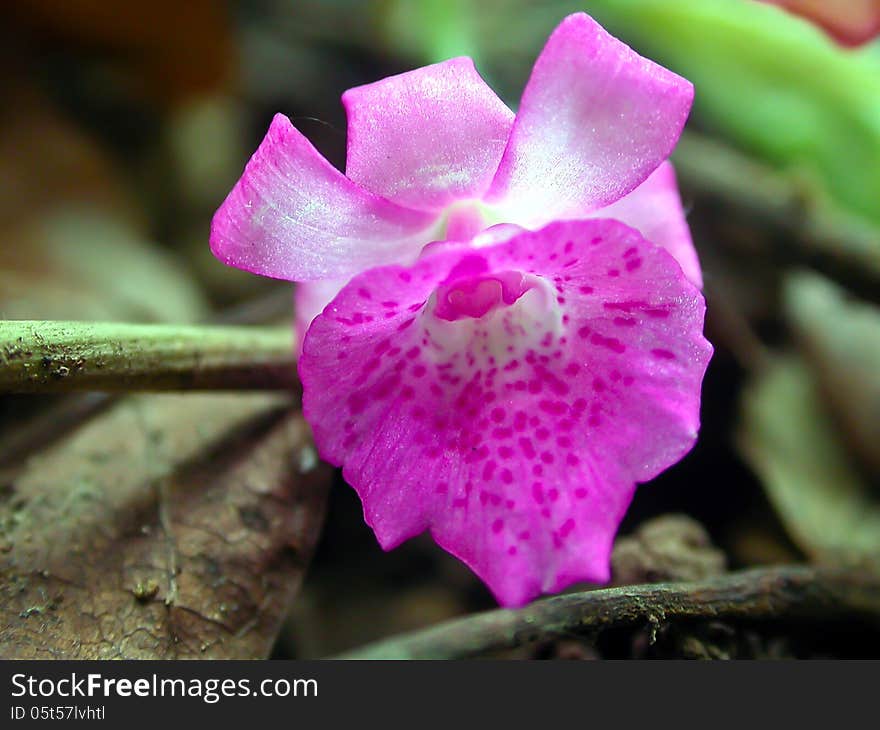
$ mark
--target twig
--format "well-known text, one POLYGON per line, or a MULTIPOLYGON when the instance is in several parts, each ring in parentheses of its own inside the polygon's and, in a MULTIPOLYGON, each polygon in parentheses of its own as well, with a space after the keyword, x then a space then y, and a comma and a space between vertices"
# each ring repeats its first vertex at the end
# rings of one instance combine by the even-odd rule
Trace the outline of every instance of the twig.
POLYGON ((788 617, 820 619, 864 615, 880 620, 880 575, 871 571, 792 566, 744 570, 701 582, 637 585, 570 594, 542 600, 518 610, 495 610, 443 623, 436 626, 374 643, 337 657, 348 659, 461 659, 573 634, 594 634, 611 627, 681 619, 717 618, 744 619, 762 619, 788 617))
POLYGON ((0 392, 11 393, 92 391, 253 390, 293 389, 297 387, 292 327, 235 327, 27 321, 0 321, 0 392))

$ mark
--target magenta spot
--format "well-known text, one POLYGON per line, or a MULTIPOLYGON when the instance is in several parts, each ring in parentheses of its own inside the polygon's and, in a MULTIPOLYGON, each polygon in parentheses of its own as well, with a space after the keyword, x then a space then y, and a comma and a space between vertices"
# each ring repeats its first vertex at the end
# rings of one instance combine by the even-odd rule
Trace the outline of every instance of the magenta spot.
POLYGON ((567 241, 563 249, 564 253, 569 254, 571 253, 574 247, 574 241, 569 240, 571 241, 567 241))
POLYGON ((508 555, 513 556, 517 555, 517 547, 515 546, 509 546, 507 550, 508 555))
POLYGON ((542 504, 544 500, 543 487, 542 483, 538 482, 534 482, 532 485, 532 495, 535 502, 539 504, 542 504))
POLYGON ((435 492, 439 494, 446 494, 448 491, 448 483, 440 482, 435 486, 435 492))
POLYGON ((503 483, 507 484, 511 484, 513 481, 513 476, 512 472, 508 469, 503 469, 500 473, 500 478, 503 483))
POLYGON ((410 273, 406 271, 402 271, 398 275, 400 279, 406 283, 407 283, 411 282, 412 278, 411 274, 410 273))
POLYGON ((569 376, 575 376, 580 371, 580 367, 577 363, 573 362, 569 363, 565 369, 565 374, 569 376))
POLYGON ((492 461, 487 461, 484 466, 482 477, 485 482, 491 479, 494 473, 496 466, 496 462, 492 461))
POLYGON ((594 288, 590 286, 584 285, 579 287, 578 286, 578 291, 583 294, 591 294, 594 292, 594 288))
POLYGON ((567 436, 563 435, 558 437, 557 437, 556 441, 559 447, 566 449, 571 447, 572 445, 571 439, 567 436))
POLYGON ((618 382, 621 378, 621 376, 620 372, 616 370, 612 370, 609 375, 610 379, 614 382, 618 382))
POLYGON ((571 453, 567 455, 566 460, 567 465, 574 467, 579 465, 580 460, 575 454, 571 453))
POLYGON ((550 434, 549 430, 544 427, 541 427, 536 430, 535 435, 537 439, 543 441, 549 438, 550 434))
POLYGON ((532 441, 529 438, 523 437, 519 439, 519 445, 522 450, 525 457, 529 459, 535 458, 536 454, 532 441))
POLYGON ((540 513, 543 518, 548 519, 551 517, 551 513, 550 509, 546 508, 543 508, 540 513))
POLYGON ((629 258, 635 255, 638 251, 639 250, 635 247, 629 247, 623 254, 623 258, 629 258))
POLYGON ((608 269, 607 276, 610 278, 615 278, 619 276, 620 275, 620 271, 618 269, 614 268, 609 270, 608 269))
POLYGON ((528 415, 523 411, 517 411, 514 416, 513 422, 513 426, 514 430, 519 431, 524 431, 527 426, 528 415))
POLYGON ((359 288, 357 292, 358 296, 362 298, 367 300, 371 300, 372 298, 370 291, 364 288, 359 288))
POLYGON ((405 355, 408 359, 412 359, 416 358, 419 354, 422 348, 415 346, 408 350, 405 355))
POLYGON ((613 320, 613 324, 617 326, 626 327, 631 327, 635 326, 639 323, 635 318, 627 317, 615 317, 613 320))
POLYGON ((587 401, 583 398, 579 398, 572 403, 572 408, 577 412, 581 412, 585 410, 587 405, 587 401))
POLYGON ((412 372, 413 377, 418 378, 423 377, 426 373, 426 369, 423 364, 418 364, 413 367, 412 372))
POLYGON ((561 537, 566 538, 575 528, 575 522, 572 518, 568 518, 560 528, 560 533, 561 537))
POLYGON ((575 490, 575 497, 578 499, 582 499, 586 498, 588 493, 586 489, 584 488, 579 488, 575 490))
POLYGON ((411 319, 406 320, 397 327, 397 331, 402 331, 406 329, 411 326, 415 322, 414 318, 409 318, 411 319))
POLYGON ((504 524, 503 520, 497 518, 492 525, 492 529, 493 533, 498 534, 503 530, 504 524))
POLYGON ((655 358, 659 359, 672 360, 676 358, 675 354, 668 350, 662 349, 652 349, 651 353, 655 358))
POLYGON ((593 414, 588 419, 588 424, 595 427, 601 424, 601 418, 597 415, 593 414))
POLYGON ((539 477, 543 475, 543 466, 540 464, 535 464, 532 468, 532 472, 534 476, 538 476, 539 477))
POLYGON ((552 464, 555 459, 553 453, 546 451, 541 453, 540 457, 542 462, 546 464, 552 464))
POLYGON ((513 449, 507 446, 501 446, 498 450, 498 456, 503 459, 510 459, 513 455, 513 449))
POLYGON ((588 338, 591 333, 591 329, 586 326, 582 326, 584 327, 579 328, 577 332, 578 336, 584 339, 588 338))
POLYGON ((518 539, 522 541, 527 541, 530 539, 530 535, 529 531, 521 531, 517 536, 518 539))
POLYGON ((506 413, 504 409, 496 407, 492 411, 490 415, 493 421, 500 424, 505 419, 506 413))
POLYGON ((593 380, 592 384, 593 390, 598 393, 602 392, 606 389, 606 385, 602 379, 597 377, 593 380))
POLYGON ((538 408, 552 415, 560 416, 565 414, 567 410, 567 406, 565 402, 561 401, 555 401, 543 400, 538 403, 538 408))
POLYGON ((628 386, 632 385, 634 381, 634 377, 630 375, 626 375, 628 376, 624 376, 622 382, 624 386, 628 386))
POLYGON ((352 415, 358 415, 364 411, 367 403, 366 398, 362 393, 353 393, 348 397, 347 402, 350 411, 352 415))
POLYGON ((635 258, 627 261, 626 266, 627 271, 633 271, 639 268, 642 264, 642 260, 639 258, 635 258))
POLYGON ((550 502, 556 502, 559 497, 559 492, 556 488, 551 488, 547 493, 547 497, 550 502))
POLYGON ((413 388, 409 386, 404 386, 401 390, 401 398, 404 400, 410 400, 414 398, 415 392, 413 388))
POLYGON ((618 354, 625 352, 626 348, 621 341, 615 338, 605 337, 596 332, 590 339, 590 343, 604 347, 618 354))

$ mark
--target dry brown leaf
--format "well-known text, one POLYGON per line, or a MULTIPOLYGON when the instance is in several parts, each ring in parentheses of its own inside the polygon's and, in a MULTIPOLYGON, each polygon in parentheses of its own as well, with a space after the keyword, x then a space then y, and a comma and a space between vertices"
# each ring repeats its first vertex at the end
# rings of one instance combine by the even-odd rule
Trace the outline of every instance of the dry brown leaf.
POLYGON ((266 658, 300 583, 322 525, 329 471, 317 462, 306 423, 280 398, 246 394, 128 397, 41 454, 32 457, 3 489, 0 507, 0 655, 4 658, 266 658))

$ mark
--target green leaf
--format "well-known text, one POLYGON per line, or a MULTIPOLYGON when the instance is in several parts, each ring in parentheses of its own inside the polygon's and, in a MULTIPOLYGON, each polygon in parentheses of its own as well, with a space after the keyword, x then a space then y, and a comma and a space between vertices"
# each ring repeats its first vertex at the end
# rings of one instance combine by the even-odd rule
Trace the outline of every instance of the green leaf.
POLYGON ((846 291, 821 276, 806 272, 787 275, 784 288, 784 307, 786 316, 810 365, 836 423, 865 465, 880 477, 880 335, 880 308, 847 296, 846 291))
POLYGON ((778 361, 753 380, 744 392, 738 444, 744 456, 762 480, 767 494, 793 540, 813 559, 826 562, 848 562, 879 559, 880 553, 880 503, 855 467, 823 405, 817 386, 804 360, 792 357, 778 361))

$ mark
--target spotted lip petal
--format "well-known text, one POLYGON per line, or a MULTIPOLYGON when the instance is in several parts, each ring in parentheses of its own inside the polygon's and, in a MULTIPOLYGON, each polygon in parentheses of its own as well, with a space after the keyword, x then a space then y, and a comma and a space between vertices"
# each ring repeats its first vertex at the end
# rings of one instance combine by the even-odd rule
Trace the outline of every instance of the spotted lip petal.
POLYGON ((513 121, 513 114, 486 84, 477 72, 470 58, 460 57, 391 77, 346 91, 342 98, 348 118, 348 133, 346 174, 354 182, 401 205, 422 210, 438 210, 458 200, 482 197, 491 182, 505 147, 513 121))
MULTIPOLYGON (((440 247, 410 268, 384 267, 357 275, 311 325, 298 366, 304 389, 303 406, 323 458, 338 465, 362 499, 366 519, 386 550, 425 530, 484 579, 503 605, 520 605, 542 592, 554 592, 578 580, 607 581, 611 542, 636 487, 680 459, 693 445, 699 425, 700 384, 712 349, 702 336, 704 301, 673 259, 634 230, 612 219, 562 222, 484 248, 440 247), (436 317, 438 287, 456 285, 452 274, 509 282, 518 271, 531 283, 513 288, 482 316, 466 302, 455 322, 436 317)), ((461 291, 483 297, 478 281, 467 280, 461 291)))
POLYGON ((692 104, 694 88, 688 81, 644 58, 613 37, 587 15, 580 13, 567 17, 553 33, 536 62, 522 98, 508 144, 486 200, 498 206, 505 220, 531 226, 557 219, 577 217, 615 201, 636 188, 667 157, 678 140, 692 104))
POLYGON ((436 238, 436 215, 404 208, 359 187, 330 165, 284 115, 278 114, 274 118, 265 138, 247 165, 242 176, 213 218, 210 239, 212 251, 223 262, 264 276, 300 281, 349 276, 373 266, 414 260, 425 243, 436 238))
POLYGON ((596 217, 617 219, 638 230, 649 241, 664 248, 677 260, 688 279, 698 288, 702 288, 703 282, 701 268, 682 206, 673 165, 666 160, 640 186, 622 198, 596 212, 596 217))

